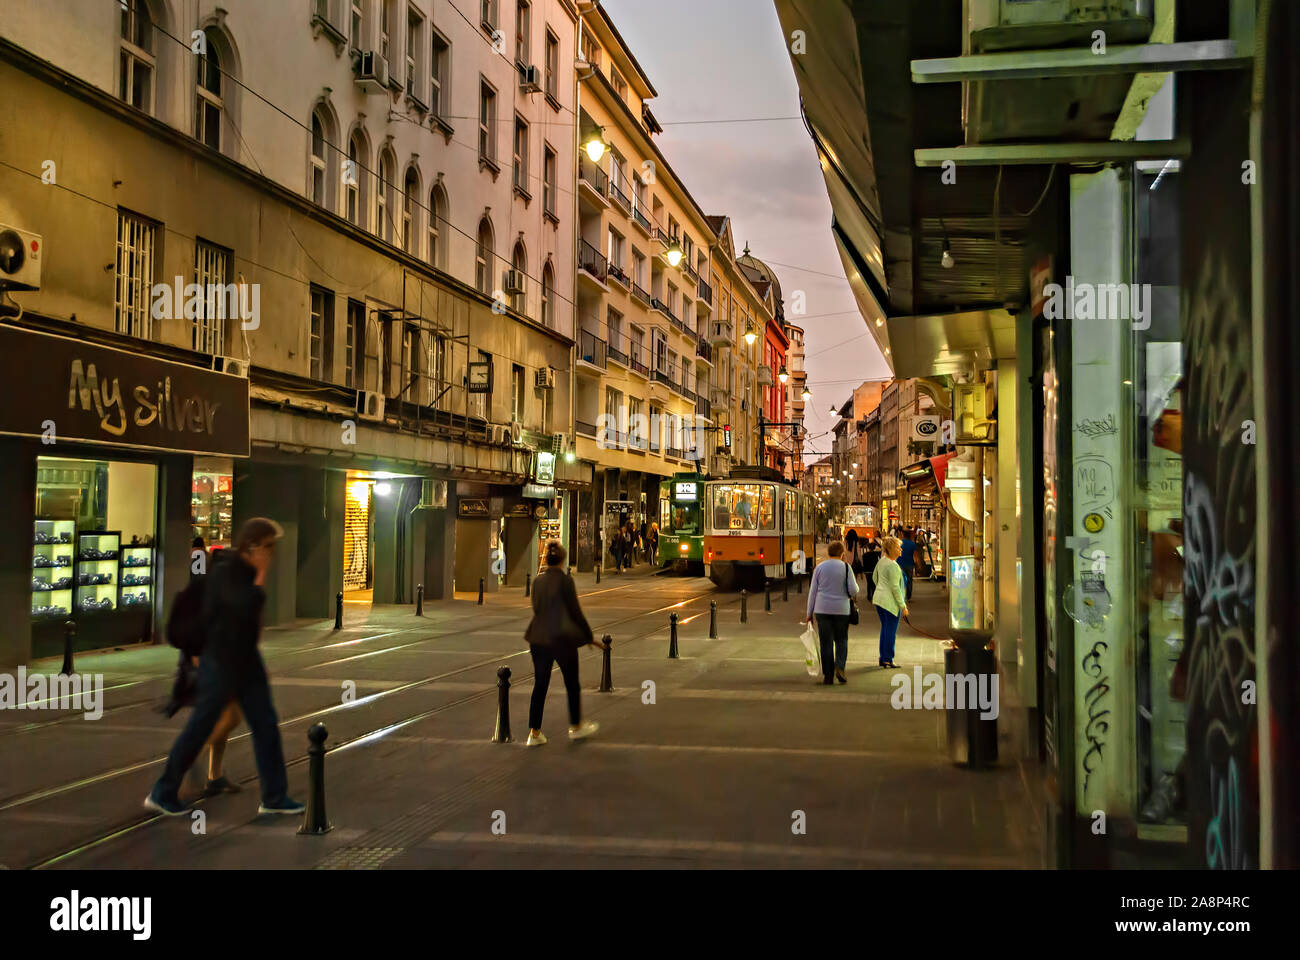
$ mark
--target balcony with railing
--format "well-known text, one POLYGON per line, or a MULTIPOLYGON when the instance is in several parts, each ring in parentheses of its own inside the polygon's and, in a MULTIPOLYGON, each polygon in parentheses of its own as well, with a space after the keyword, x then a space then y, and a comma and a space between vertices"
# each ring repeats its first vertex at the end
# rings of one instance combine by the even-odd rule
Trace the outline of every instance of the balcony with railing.
POLYGON ((728 390, 718 387, 713 387, 710 392, 710 404, 713 409, 725 412, 729 408, 730 400, 730 395, 728 390))
POLYGON ((631 212, 631 200, 621 189, 612 182, 609 183, 608 196, 620 207, 626 212, 631 212))
POLYGON ((706 311, 711 312, 713 307, 713 291, 711 286, 701 278, 698 282, 697 287, 697 303, 706 311))
POLYGON ((589 372, 593 369, 600 371, 606 370, 607 360, 607 343, 588 330, 584 330, 580 332, 578 357, 579 361, 578 368, 579 372, 589 372))
POLYGON ((695 411, 697 416, 711 421, 711 404, 708 398, 702 394, 696 396, 695 407, 695 411))
POLYGON ((620 267, 611 262, 608 266, 607 274, 610 281, 616 282, 626 289, 630 289, 631 285, 631 280, 627 273, 620 267))
POLYGON ((609 182, 608 177, 600 168, 587 157, 582 157, 579 166, 579 184, 581 193, 603 208, 609 206, 608 195, 609 182))
POLYGON ((732 343, 733 335, 733 331, 732 324, 727 321, 715 321, 709 325, 708 339, 716 346, 726 345, 732 343))
POLYGON ((689 258, 684 258, 681 263, 682 272, 694 283, 698 283, 699 279, 699 275, 693 265, 689 262, 689 258))
POLYGON ((633 344, 629 356, 629 368, 635 373, 645 378, 649 379, 650 373, 648 365, 643 359, 644 354, 643 349, 633 344))
POLYGON ((576 419, 575 424, 575 430, 578 435, 592 438, 596 438, 597 434, 597 425, 576 419))
POLYGON ((631 296, 636 300, 648 307, 652 304, 652 299, 648 291, 638 283, 633 282, 631 289, 631 296))
POLYGON ((667 248, 673 246, 675 240, 661 227, 655 227, 655 235, 656 239, 667 248))
POLYGON ((624 341, 621 335, 612 333, 607 348, 607 357, 610 362, 616 363, 624 367, 628 367, 628 356, 620 348, 624 341))
POLYGON ((676 370, 672 367, 654 369, 653 380, 658 383, 663 384, 675 391, 681 390, 676 379, 676 370))
POLYGON ((608 261, 597 248, 585 240, 579 240, 579 273, 595 281, 604 289, 608 279, 609 269, 608 261))
POLYGON ((696 346, 696 355, 698 359, 712 366, 713 362, 713 346, 704 339, 698 339, 696 346))
POLYGON ((640 228, 647 237, 653 237, 653 229, 650 218, 645 212, 641 204, 637 202, 632 211, 632 219, 635 225, 640 228))

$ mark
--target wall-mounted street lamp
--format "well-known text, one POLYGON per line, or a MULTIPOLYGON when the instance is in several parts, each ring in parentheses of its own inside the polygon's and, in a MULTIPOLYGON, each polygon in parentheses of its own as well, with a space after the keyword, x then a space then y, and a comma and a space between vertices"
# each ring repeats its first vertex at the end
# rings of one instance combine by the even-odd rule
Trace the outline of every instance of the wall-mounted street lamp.
POLYGON ((752 321, 747 324, 746 331, 743 338, 750 347, 755 343, 757 336, 752 321))
MULTIPOLYGON (((801 399, 806 403, 812 399, 812 394, 809 388, 806 385, 803 390, 801 395, 801 399)), ((832 408, 832 412, 834 412, 834 408, 832 408)))
POLYGON ((583 144, 583 148, 587 155, 593 163, 598 163, 603 157, 608 145, 603 138, 603 128, 597 128, 594 132, 590 134, 583 144))
POLYGON ((786 368, 782 366, 779 371, 778 378, 781 384, 784 385, 788 383, 789 375, 786 368))

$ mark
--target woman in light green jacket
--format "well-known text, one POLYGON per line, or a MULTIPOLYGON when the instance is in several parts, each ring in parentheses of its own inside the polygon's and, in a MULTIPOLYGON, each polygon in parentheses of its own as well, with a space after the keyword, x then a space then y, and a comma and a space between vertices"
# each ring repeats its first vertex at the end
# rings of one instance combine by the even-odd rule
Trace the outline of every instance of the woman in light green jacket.
POLYGON ((895 643, 900 617, 908 615, 903 572, 897 561, 901 553, 901 543, 897 538, 887 537, 883 539, 884 556, 877 565, 873 575, 874 593, 872 598, 881 623, 879 665, 891 669, 898 668, 893 660, 895 643))

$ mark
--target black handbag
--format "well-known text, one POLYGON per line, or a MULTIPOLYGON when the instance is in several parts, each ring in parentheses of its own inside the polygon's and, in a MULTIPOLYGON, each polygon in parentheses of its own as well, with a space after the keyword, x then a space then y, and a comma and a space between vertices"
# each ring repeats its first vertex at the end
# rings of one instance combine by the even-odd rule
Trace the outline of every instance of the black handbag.
POLYGON ((851 625, 858 625, 860 621, 859 612, 858 608, 854 599, 849 593, 849 567, 846 562, 845 585, 845 590, 846 594, 849 598, 849 618, 848 623, 851 625))

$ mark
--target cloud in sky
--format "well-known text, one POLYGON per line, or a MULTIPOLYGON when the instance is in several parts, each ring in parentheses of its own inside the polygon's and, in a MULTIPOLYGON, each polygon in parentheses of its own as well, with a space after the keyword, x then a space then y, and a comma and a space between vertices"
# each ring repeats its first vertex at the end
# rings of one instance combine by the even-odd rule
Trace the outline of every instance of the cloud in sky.
MULTIPOLYGON (((788 317, 805 329, 810 387, 813 392, 806 423, 810 436, 824 432, 835 422, 828 407, 841 405, 860 381, 888 375, 888 367, 867 330, 849 286, 831 232, 832 213, 816 152, 801 119, 751 121, 755 118, 799 118, 799 93, 772 0, 604 0, 604 6, 660 95, 649 104, 666 131, 656 141, 706 214, 729 214, 738 248, 748 242, 754 255, 770 263, 779 275, 789 305, 794 290, 806 292, 807 317, 788 317)), ((829 452, 829 436, 810 443, 809 450, 829 452)))

